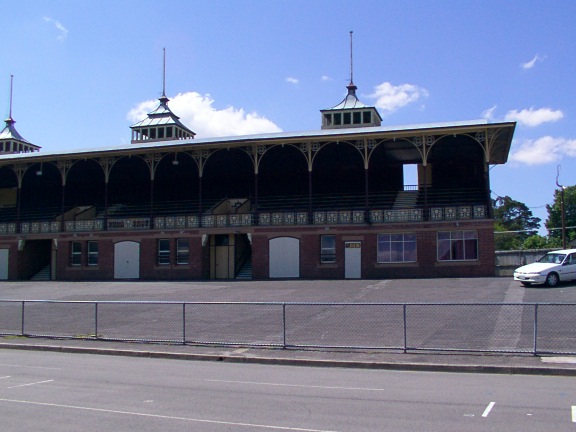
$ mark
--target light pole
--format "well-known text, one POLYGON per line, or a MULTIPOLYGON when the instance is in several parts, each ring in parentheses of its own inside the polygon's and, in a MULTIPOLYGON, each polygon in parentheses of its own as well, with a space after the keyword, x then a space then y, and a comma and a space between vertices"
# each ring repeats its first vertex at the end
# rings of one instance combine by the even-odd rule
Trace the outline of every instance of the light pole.
POLYGON ((564 191, 565 187, 559 184, 560 165, 558 165, 557 170, 556 185, 560 188, 561 200, 561 217, 562 239, 562 249, 566 249, 567 245, 566 244, 566 223, 565 216, 564 191))

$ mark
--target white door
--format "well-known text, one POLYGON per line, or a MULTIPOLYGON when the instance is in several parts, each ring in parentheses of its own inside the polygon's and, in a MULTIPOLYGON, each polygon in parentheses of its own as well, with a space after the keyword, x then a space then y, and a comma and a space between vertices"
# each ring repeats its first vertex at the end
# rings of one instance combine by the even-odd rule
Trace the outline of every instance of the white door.
POLYGON ((7 280, 8 278, 9 253, 9 249, 0 249, 0 280, 7 280))
POLYGON ((139 242, 127 241, 115 243, 114 254, 114 278, 119 279, 139 279, 140 255, 140 246, 139 242))
POLYGON ((361 242, 356 241, 354 242, 345 242, 345 278, 350 279, 356 279, 361 278, 361 242))
POLYGON ((297 278, 301 275, 299 273, 300 261, 300 242, 298 239, 289 237, 280 237, 269 240, 269 278, 297 278))

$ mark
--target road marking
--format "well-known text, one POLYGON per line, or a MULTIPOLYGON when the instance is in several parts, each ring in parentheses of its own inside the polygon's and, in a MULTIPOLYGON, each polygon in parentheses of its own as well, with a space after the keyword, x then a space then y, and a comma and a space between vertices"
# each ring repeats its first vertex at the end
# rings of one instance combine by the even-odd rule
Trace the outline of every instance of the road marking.
POLYGON ((2 376, 4 377, 0 377, 0 379, 3 379, 10 378, 10 376, 2 376))
POLYGON ((8 389, 12 389, 17 388, 29 386, 46 383, 52 382, 55 380, 46 380, 44 381, 36 382, 24 384, 8 387, 8 389))
POLYGON ((482 415, 482 417, 487 417, 494 406, 495 404, 495 402, 490 402, 490 403, 487 407, 482 415))
POLYGON ((572 406, 572 422, 576 423, 576 406, 572 406))
POLYGON ((318 386, 312 385, 292 384, 276 383, 258 382, 238 381, 230 380, 205 379, 203 381, 211 382, 230 383, 234 384, 253 385, 275 386, 282 387, 289 387, 312 388, 322 389, 351 390, 374 391, 384 391, 387 389, 379 388, 364 388, 350 387, 328 386, 318 386))
POLYGON ((0 366, 4 367, 8 367, 27 368, 41 369, 52 370, 57 370, 59 371, 63 369, 61 368, 52 367, 34 366, 25 365, 9 364, 1 364, 0 362, 0 366))
POLYGON ((336 432, 338 431, 301 428, 295 427, 290 427, 269 425, 234 422, 191 418, 151 414, 145 413, 125 411, 112 410, 80 406, 60 404, 38 402, 22 400, 16 400, 0 398, 0 402, 4 402, 31 405, 78 410, 115 414, 163 419, 172 420, 176 420, 202 423, 226 425, 233 426, 258 428, 278 430, 282 430, 304 432, 336 432))

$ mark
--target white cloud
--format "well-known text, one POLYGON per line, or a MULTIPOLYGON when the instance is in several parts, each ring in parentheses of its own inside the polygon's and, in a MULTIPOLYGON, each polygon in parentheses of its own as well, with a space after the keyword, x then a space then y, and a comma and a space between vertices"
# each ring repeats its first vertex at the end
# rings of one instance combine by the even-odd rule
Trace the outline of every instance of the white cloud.
POLYGON ((43 17, 44 21, 49 23, 51 24, 58 30, 59 34, 57 37, 58 40, 62 41, 66 40, 69 31, 57 20, 55 20, 49 17, 43 17))
POLYGON ((493 121, 494 119, 494 113, 497 107, 496 105, 495 105, 490 108, 486 110, 482 113, 482 118, 483 118, 489 121, 493 121))
POLYGON ((286 82, 293 84, 297 84, 299 83, 299 79, 292 77, 287 77, 286 80, 286 82))
POLYGON ((326 81, 332 81, 332 78, 330 76, 324 75, 321 77, 321 81, 325 82, 326 81))
POLYGON ((545 136, 534 140, 526 140, 521 143, 516 150, 513 150, 510 156, 510 160, 529 165, 540 165, 557 162, 564 157, 576 157, 576 140, 571 140, 563 138, 557 138, 549 136, 545 136))
POLYGON ((375 92, 367 96, 376 99, 376 107, 389 113, 391 113, 407 105, 428 97, 429 92, 425 89, 412 84, 403 84, 395 86, 388 82, 385 82, 375 87, 375 92))
POLYGON ((555 122, 563 118, 565 114, 560 110, 553 110, 549 108, 543 108, 539 109, 529 108, 522 111, 514 110, 508 112, 505 117, 505 121, 516 121, 519 123, 529 127, 534 127, 549 122, 555 122))
MULTIPOLYGON (((231 106, 221 110, 213 108, 214 101, 209 94, 204 95, 194 92, 178 93, 169 103, 170 109, 179 116, 181 121, 196 133, 201 138, 244 135, 279 132, 283 131, 276 124, 255 112, 247 113, 241 108, 237 109, 231 106)), ((149 100, 139 104, 128 112, 128 119, 134 123, 146 118, 147 114, 157 107, 159 101, 149 100)))
POLYGON ((544 56, 535 55, 533 59, 520 65, 522 68, 526 70, 531 69, 534 67, 537 62, 542 62, 544 61, 546 57, 544 56))

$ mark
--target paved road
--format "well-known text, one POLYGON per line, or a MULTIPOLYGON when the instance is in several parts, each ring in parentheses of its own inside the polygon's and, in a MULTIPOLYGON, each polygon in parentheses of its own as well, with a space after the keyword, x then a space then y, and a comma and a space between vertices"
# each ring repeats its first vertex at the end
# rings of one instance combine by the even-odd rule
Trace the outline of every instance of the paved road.
POLYGON ((273 430, 296 431, 459 431, 513 431, 576 430, 576 389, 572 378, 527 376, 401 372, 350 369, 231 364, 18 351, 0 351, 0 409, 3 431, 129 431, 260 431, 273 430))

